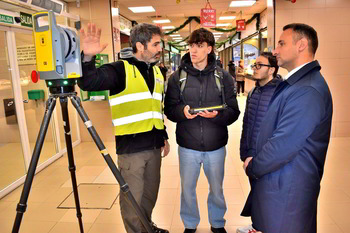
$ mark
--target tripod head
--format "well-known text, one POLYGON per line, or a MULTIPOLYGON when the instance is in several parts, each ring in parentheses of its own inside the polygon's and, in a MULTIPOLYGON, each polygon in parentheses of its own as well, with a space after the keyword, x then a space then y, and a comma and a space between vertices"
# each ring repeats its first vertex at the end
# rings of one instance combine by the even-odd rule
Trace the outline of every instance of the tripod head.
POLYGON ((77 83, 77 79, 67 79, 61 80, 63 79, 59 79, 57 80, 46 80, 46 85, 48 86, 50 93, 55 95, 62 94, 74 93, 75 91, 75 86, 77 83))

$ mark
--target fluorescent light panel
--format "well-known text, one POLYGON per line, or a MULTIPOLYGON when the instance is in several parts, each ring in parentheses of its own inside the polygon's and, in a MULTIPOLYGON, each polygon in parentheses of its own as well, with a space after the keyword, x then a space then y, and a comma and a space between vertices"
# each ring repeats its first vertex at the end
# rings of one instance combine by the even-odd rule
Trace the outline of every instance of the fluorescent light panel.
POLYGON ((181 35, 179 34, 171 34, 170 37, 181 37, 181 35))
POLYGON ((221 35, 225 33, 221 32, 215 32, 212 34, 217 35, 221 35))
POLYGON ((159 23, 160 24, 164 23, 168 23, 172 22, 168 19, 164 19, 162 20, 153 20, 153 23, 159 23))
POLYGON ((257 2, 255 0, 253 1, 233 1, 231 2, 229 7, 248 7, 253 5, 257 2))
POLYGON ((176 27, 174 26, 163 26, 162 29, 174 29, 176 27))
POLYGON ((236 18, 236 16, 223 16, 219 17, 219 20, 231 20, 232 18, 232 20, 236 18))
POLYGON ((229 23, 223 23, 221 24, 216 24, 217 28, 218 27, 222 26, 220 27, 226 27, 232 25, 229 23))
POLYGON ((144 6, 140 7, 128 7, 130 11, 131 10, 134 13, 140 13, 151 12, 155 12, 155 9, 151 6, 144 6))
POLYGON ((118 16, 119 14, 119 8, 112 7, 112 16, 118 16))

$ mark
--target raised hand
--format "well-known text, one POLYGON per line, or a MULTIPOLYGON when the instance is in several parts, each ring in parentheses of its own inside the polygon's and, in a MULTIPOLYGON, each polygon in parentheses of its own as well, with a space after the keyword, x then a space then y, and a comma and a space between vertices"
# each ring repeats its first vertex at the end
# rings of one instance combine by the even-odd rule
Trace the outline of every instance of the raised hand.
POLYGON ((100 28, 96 29, 96 25, 91 23, 88 23, 87 32, 85 33, 84 29, 80 29, 80 34, 82 45, 82 51, 83 49, 85 55, 89 56, 93 56, 100 53, 106 48, 108 44, 106 43, 101 45, 100 42, 101 33, 101 29, 100 28))

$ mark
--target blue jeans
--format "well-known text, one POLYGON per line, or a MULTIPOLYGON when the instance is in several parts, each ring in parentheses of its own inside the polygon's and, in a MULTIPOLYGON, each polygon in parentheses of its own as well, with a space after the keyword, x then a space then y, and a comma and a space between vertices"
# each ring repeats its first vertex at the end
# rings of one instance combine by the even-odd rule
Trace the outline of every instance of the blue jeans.
POLYGON ((180 215, 185 227, 191 229, 195 229, 200 222, 200 218, 197 200, 196 187, 202 163, 209 185, 209 194, 207 199, 209 223, 215 228, 220 228, 225 226, 225 222, 224 215, 227 209, 223 191, 224 166, 225 162, 226 152, 225 146, 215 151, 203 152, 189 149, 179 146, 178 152, 179 152, 180 173, 181 179, 181 202, 180 215))

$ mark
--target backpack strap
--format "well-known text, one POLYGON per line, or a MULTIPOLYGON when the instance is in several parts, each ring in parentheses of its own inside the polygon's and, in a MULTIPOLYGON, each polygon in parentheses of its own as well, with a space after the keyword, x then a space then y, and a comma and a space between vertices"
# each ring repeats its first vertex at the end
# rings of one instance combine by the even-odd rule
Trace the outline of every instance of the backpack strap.
POLYGON ((186 84, 187 76, 187 72, 186 72, 182 69, 180 69, 179 76, 180 92, 181 96, 183 92, 186 84))
POLYGON ((218 88, 221 93, 222 97, 222 101, 223 105, 226 105, 225 95, 224 91, 223 78, 223 73, 221 69, 220 71, 216 65, 216 67, 214 73, 216 84, 218 88))

